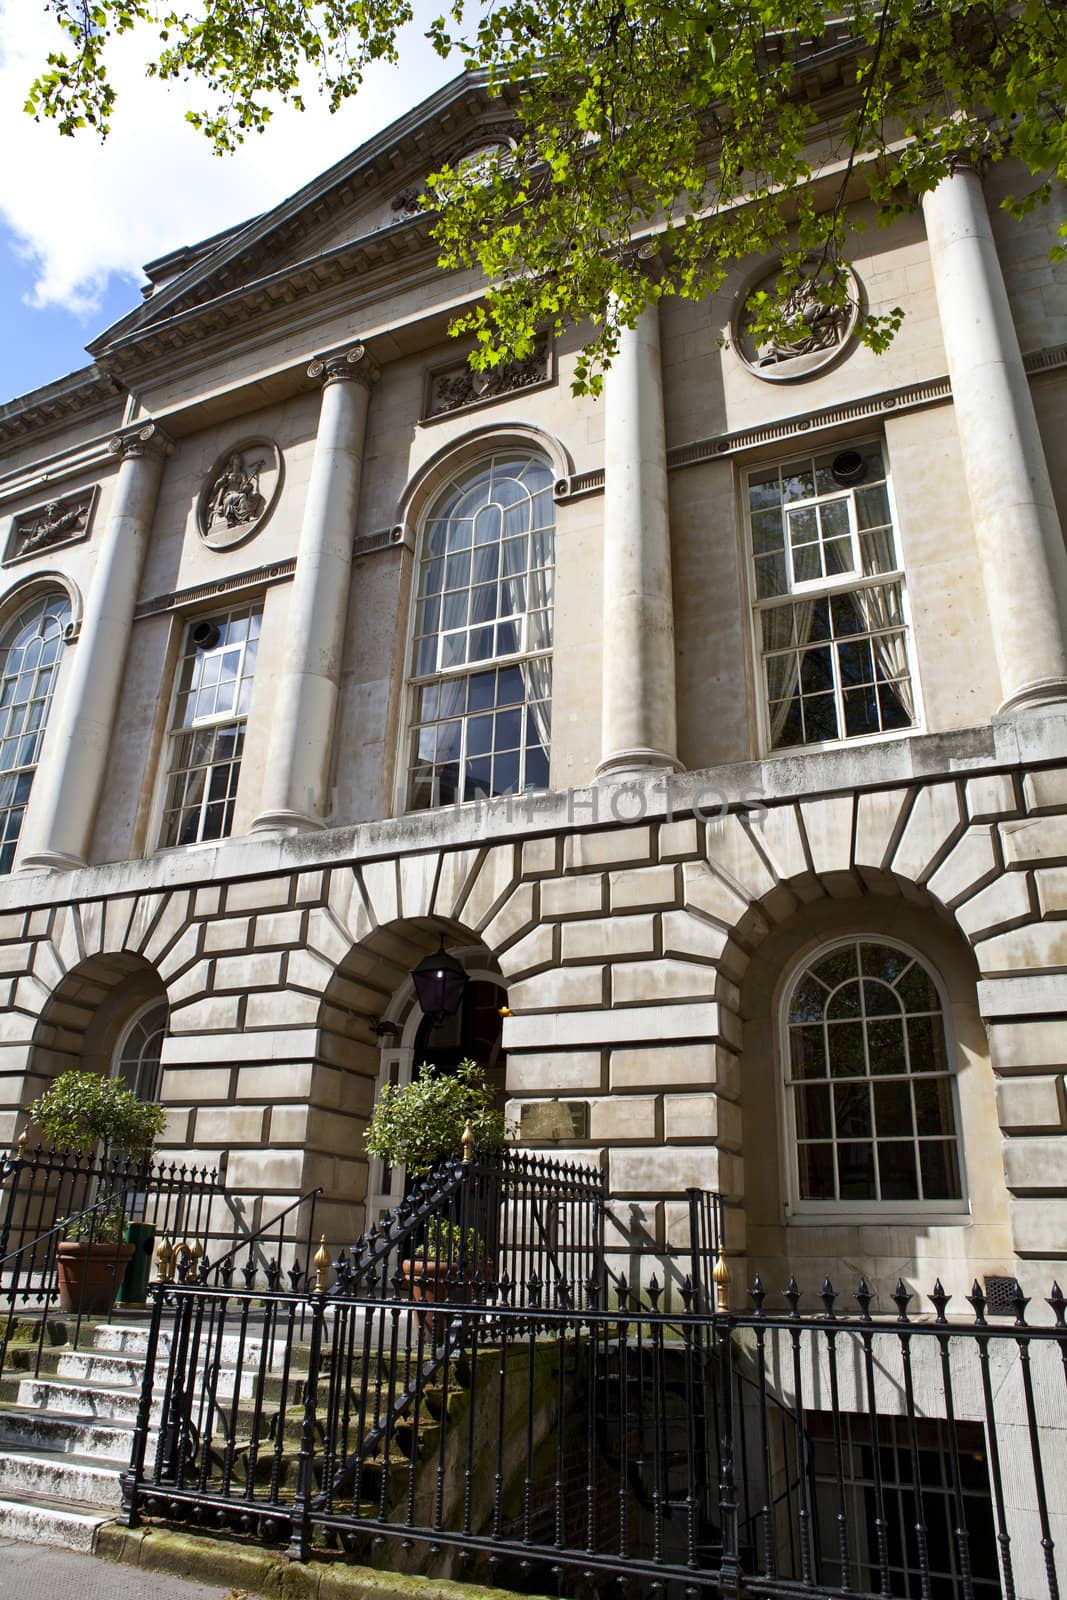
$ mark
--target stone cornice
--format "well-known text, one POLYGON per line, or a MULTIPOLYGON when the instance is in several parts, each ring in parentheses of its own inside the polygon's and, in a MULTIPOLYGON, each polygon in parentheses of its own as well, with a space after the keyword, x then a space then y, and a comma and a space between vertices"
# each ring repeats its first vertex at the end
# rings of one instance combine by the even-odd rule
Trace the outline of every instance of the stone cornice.
POLYGON ((255 591, 289 580, 296 570, 296 557, 252 569, 248 569, 220 578, 148 598, 138 603, 134 610, 134 621, 184 609, 215 597, 231 598, 247 591, 255 591))
POLYGON ((0 406, 0 444, 13 442, 61 426, 76 416, 103 410, 118 403, 125 391, 109 371, 93 364, 0 406))

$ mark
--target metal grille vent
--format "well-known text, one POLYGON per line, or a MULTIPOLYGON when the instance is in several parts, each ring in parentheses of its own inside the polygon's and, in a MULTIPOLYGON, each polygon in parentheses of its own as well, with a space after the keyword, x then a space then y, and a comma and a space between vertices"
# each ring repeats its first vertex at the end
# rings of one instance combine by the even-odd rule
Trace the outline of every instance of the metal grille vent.
POLYGON ((986 1315, 1014 1315, 1013 1299, 1015 1279, 1005 1276, 985 1276, 984 1281, 984 1291, 987 1298, 986 1315))

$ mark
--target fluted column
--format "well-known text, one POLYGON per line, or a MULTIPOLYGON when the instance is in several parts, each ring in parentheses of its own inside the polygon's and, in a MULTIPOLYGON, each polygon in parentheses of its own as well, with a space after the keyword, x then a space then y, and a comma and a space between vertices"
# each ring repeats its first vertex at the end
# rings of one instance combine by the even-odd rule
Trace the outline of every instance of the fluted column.
POLYGON ((1000 672, 1005 710, 1067 699, 1067 556, 1036 416, 978 173, 964 168, 943 181, 922 199, 936 293, 951 380, 966 483, 991 623, 991 640, 1000 672))
POLYGON ((352 545, 356 519, 370 389, 378 371, 362 344, 315 361, 308 368, 309 376, 323 379, 320 415, 291 596, 283 667, 274 702, 263 808, 252 824, 254 830, 323 828, 329 811, 328 790, 349 595, 352 545))
POLYGON ((617 355, 605 379, 605 490, 604 495, 602 740, 598 776, 678 767, 673 602, 658 310, 654 304, 642 313, 635 328, 621 330, 617 355))
POLYGON ((156 424, 149 422, 128 428, 109 442, 108 449, 121 459, 110 517, 98 548, 92 582, 61 703, 56 706, 46 735, 44 759, 35 777, 16 868, 63 870, 85 865, 102 792, 143 565, 156 507, 162 467, 170 443, 156 424))

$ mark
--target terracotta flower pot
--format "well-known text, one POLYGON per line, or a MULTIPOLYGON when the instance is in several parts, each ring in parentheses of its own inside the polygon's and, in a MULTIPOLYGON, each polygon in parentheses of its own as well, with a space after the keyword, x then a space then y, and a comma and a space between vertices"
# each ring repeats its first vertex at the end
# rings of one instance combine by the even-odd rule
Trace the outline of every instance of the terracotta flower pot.
MULTIPOLYGON (((472 1284, 469 1278, 461 1282, 449 1281, 449 1274, 456 1271, 455 1263, 408 1259, 402 1262, 402 1270, 411 1284, 413 1301, 419 1304, 469 1304, 472 1299, 472 1284)), ((436 1344, 442 1340, 449 1317, 442 1313, 434 1313, 420 1310, 416 1312, 418 1325, 430 1334, 436 1344)))
POLYGON ((64 1311, 86 1314, 105 1312, 109 1310, 122 1282, 126 1267, 134 1253, 134 1247, 128 1243, 105 1242, 88 1243, 76 1240, 64 1240, 57 1245, 57 1263, 60 1305, 64 1311))

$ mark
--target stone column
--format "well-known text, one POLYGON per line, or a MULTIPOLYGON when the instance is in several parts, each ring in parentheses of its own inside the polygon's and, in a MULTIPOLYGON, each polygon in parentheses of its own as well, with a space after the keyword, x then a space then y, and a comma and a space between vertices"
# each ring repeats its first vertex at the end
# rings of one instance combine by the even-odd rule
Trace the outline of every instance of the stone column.
POLYGON ((309 376, 323 379, 320 418, 297 555, 282 673, 275 698, 262 810, 252 823, 253 830, 292 829, 304 831, 324 828, 329 809, 329 782, 350 584, 352 546, 355 527, 369 396, 378 369, 359 343, 345 351, 315 360, 308 368, 309 376))
POLYGON ((654 304, 643 312, 634 330, 622 329, 617 356, 605 379, 605 444, 602 738, 598 777, 677 767, 676 702, 673 603, 658 311, 654 304))
POLYGON ((978 173, 963 168, 922 198, 934 280, 951 381, 966 483, 991 621, 991 639, 1002 678, 1003 711, 1067 699, 1067 557, 1034 408, 978 173))
POLYGON ((121 459, 110 518, 98 549, 92 583, 61 704, 57 705, 45 739, 44 760, 34 780, 17 866, 18 870, 66 870, 85 865, 104 781, 144 559, 154 516, 164 458, 171 445, 154 422, 131 426, 109 442, 108 449, 121 459))

